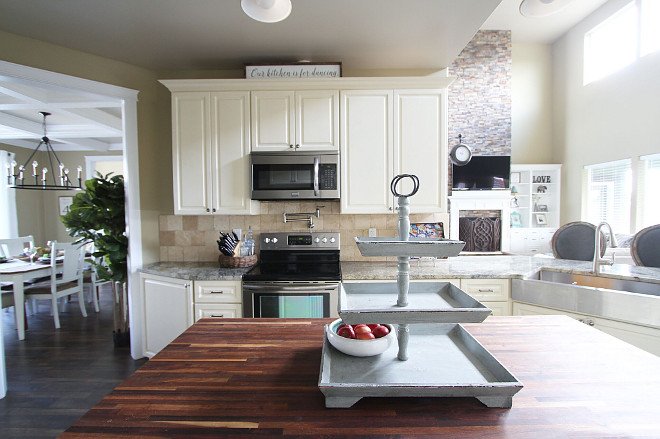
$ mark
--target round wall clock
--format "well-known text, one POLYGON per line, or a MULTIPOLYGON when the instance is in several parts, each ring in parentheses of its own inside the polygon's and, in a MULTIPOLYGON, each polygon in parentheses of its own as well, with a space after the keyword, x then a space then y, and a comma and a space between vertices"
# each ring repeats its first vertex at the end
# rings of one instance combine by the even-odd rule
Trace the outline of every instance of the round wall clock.
POLYGON ((450 157, 453 163, 459 166, 463 166, 469 163, 472 157, 472 152, 470 147, 462 143, 462 135, 459 135, 459 143, 452 148, 450 152, 450 157))

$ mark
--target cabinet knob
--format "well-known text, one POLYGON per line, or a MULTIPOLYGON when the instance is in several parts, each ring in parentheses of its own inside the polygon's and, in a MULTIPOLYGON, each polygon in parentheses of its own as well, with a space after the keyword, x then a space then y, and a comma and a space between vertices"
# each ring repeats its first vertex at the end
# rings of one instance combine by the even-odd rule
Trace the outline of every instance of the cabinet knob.
POLYGON ((225 316, 222 314, 212 314, 211 317, 214 318, 222 318, 225 316))
POLYGON ((295 145, 295 149, 297 149, 301 146, 298 144, 297 144, 295 145))
POLYGON ((210 212, 210 209, 208 208, 206 208, 206 212, 210 212))
POLYGON ((213 207, 212 212, 216 212, 216 208, 214 208, 213 207))
POLYGON ((187 288, 191 286, 189 285, 191 284, 187 283, 182 286, 185 288, 187 288))
POLYGON ((289 147, 291 148, 289 149, 291 149, 295 148, 294 147, 293 143, 292 145, 291 143, 289 147))
POLYGON ((478 291, 481 292, 493 292, 495 291, 491 288, 479 288, 478 291))
POLYGON ((210 294, 224 294, 224 291, 222 290, 216 290, 218 291, 213 290, 215 291, 210 291, 210 294))

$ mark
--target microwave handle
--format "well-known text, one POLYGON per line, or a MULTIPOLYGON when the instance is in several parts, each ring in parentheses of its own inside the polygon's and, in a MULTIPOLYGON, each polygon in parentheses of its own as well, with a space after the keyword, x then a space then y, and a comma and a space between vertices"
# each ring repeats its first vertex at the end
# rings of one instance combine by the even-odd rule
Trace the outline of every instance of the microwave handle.
POLYGON ((319 158, 315 156, 314 161, 314 180, 313 178, 314 194, 315 196, 319 196, 319 158))

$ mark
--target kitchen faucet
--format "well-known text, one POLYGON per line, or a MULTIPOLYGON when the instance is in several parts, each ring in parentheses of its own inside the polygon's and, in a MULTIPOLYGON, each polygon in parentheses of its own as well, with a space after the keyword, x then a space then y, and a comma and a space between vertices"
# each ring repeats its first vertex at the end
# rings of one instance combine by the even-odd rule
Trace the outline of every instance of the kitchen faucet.
POLYGON ((596 274, 600 274, 600 265, 613 265, 614 261, 614 255, 612 255, 612 260, 608 260, 601 257, 601 227, 606 226, 609 232, 610 239, 610 243, 611 247, 617 247, 618 243, 610 225, 606 222, 602 222, 596 227, 595 236, 594 250, 593 267, 593 272, 596 274))
POLYGON ((309 213, 283 213, 283 223, 298 221, 306 221, 308 224, 308 228, 310 229, 314 228, 313 217, 315 216, 320 219, 320 209, 326 206, 317 206, 315 212, 309 213))

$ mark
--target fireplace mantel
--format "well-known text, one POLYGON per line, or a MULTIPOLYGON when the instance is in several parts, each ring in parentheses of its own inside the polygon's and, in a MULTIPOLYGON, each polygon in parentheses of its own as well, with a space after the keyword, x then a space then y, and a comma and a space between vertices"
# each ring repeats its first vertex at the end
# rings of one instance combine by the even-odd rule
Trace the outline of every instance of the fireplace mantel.
POLYGON ((511 193, 507 188, 506 190, 461 191, 453 191, 449 198, 450 202, 450 239, 455 240, 459 240, 459 215, 460 211, 471 210, 496 210, 501 211, 501 252, 508 252, 510 249, 510 211, 511 193))

